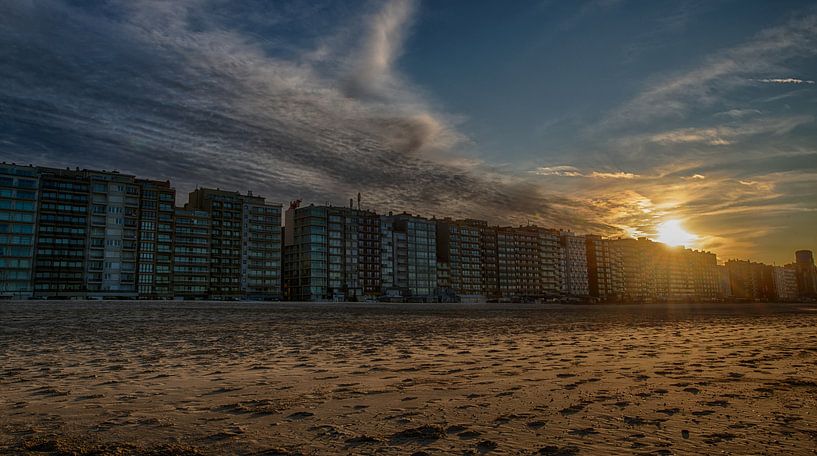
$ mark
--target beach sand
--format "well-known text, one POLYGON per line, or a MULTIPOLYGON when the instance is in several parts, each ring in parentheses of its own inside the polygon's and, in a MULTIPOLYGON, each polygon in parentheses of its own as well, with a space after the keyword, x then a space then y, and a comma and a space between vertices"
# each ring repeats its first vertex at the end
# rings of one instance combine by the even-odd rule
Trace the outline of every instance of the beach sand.
POLYGON ((0 302, 0 452, 11 454, 487 454, 817 454, 817 304, 728 304, 710 305, 586 306, 379 304, 52 302, 0 302))

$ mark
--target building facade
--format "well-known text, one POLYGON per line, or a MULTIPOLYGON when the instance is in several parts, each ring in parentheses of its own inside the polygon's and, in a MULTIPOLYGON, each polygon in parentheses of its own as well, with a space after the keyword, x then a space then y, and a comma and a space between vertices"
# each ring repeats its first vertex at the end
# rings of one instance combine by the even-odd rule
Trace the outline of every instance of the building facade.
POLYGON ((4 298, 25 299, 33 296, 34 249, 36 230, 36 218, 39 187, 39 179, 35 168, 31 166, 22 166, 2 163, 0 167, 0 297, 4 298))
POLYGON ((360 301, 378 296, 381 292, 381 248, 380 217, 374 212, 342 207, 311 205, 307 207, 291 207, 286 214, 284 249, 284 285, 288 299, 304 301, 328 300, 341 301, 360 301))
MULTIPOLYGON (((97 258, 96 253, 86 261, 86 244, 88 249, 92 248, 90 241, 90 177, 87 172, 76 170, 46 169, 38 168, 40 187, 39 204, 37 215, 37 235, 35 251, 34 296, 45 298, 86 298, 89 287, 86 278, 86 274, 97 283, 101 282, 104 263, 104 228, 98 227, 96 233, 101 235, 95 243, 94 252, 101 252, 97 258)), ((97 215, 105 220, 107 215, 102 208, 98 208, 101 212, 97 215)))
POLYGON ((281 217, 281 205, 267 204, 263 197, 217 189, 201 188, 190 193, 186 209, 209 212, 211 222, 210 241, 210 296, 215 299, 280 299, 282 262, 280 221, 281 217))
POLYGON ((775 299, 779 301, 795 301, 799 296, 799 292, 797 284, 797 275, 795 269, 787 267, 773 266, 772 274, 775 291, 775 299))
POLYGON ((438 274, 438 287, 442 289, 450 288, 452 294, 457 296, 462 302, 480 302, 485 300, 481 271, 480 230, 478 226, 474 226, 468 221, 456 221, 448 219, 436 222, 436 239, 438 274))
POLYGON ((137 298, 136 276, 137 272, 138 227, 141 190, 134 177, 115 173, 88 171, 87 175, 90 182, 90 212, 89 241, 87 253, 86 289, 88 298, 137 298))
POLYGON ((624 291, 624 270, 622 253, 618 242, 593 235, 585 236, 589 295, 602 301, 621 301, 624 291))
POLYGON ((642 237, 637 239, 624 239, 612 241, 620 247, 624 280, 623 299, 628 302, 713 300, 722 299, 721 284, 721 276, 717 266, 717 258, 713 253, 668 246, 642 237))
POLYGON ((500 296, 505 299, 526 301, 538 298, 541 294, 541 278, 539 242, 539 231, 536 227, 524 226, 522 227, 498 227, 497 234, 498 279, 500 296))
POLYGON ((812 298, 817 297, 817 270, 815 267, 812 251, 808 250, 799 250, 795 252, 796 261, 794 267, 797 276, 798 290, 799 296, 805 298, 812 298))
POLYGON ((211 249, 210 240, 212 221, 208 212, 190 209, 176 208, 174 212, 172 239, 172 294, 175 299, 206 299, 210 297, 210 285, 211 249))
POLYGON ((137 293, 140 299, 168 299, 175 296, 172 284, 173 239, 175 218, 175 204, 176 194, 175 190, 168 181, 159 181, 136 179, 140 189, 140 203, 138 229, 137 293))
POLYGON ((562 232, 560 235, 560 240, 564 253, 563 291, 566 296, 585 297, 590 296, 588 272, 586 239, 582 236, 578 236, 568 232, 562 232))
POLYGON ((772 266, 754 262, 741 260, 729 260, 724 264, 729 272, 732 299, 741 300, 775 300, 775 289, 772 266))
POLYGON ((395 215, 391 214, 380 216, 381 236, 381 269, 383 273, 383 290, 386 295, 392 297, 401 297, 408 300, 419 301, 435 300, 438 292, 437 273, 436 221, 404 213, 395 215))

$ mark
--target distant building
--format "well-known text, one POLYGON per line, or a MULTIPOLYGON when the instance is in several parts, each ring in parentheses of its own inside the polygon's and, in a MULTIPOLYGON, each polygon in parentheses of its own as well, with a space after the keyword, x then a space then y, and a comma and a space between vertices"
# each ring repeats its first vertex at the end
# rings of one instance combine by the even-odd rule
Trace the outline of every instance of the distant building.
POLYGON ((281 205, 267 203, 263 197, 217 189, 201 188, 190 193, 187 209, 209 212, 211 219, 211 235, 210 296, 216 299, 280 299, 281 281, 281 205))
POLYGON ((434 300, 438 291, 437 274, 436 221, 404 213, 396 215, 380 215, 381 255, 381 263, 383 291, 386 296, 423 301, 434 300))
POLYGON ((483 302, 485 298, 483 291, 480 240, 481 235, 479 227, 473 225, 472 221, 454 221, 448 219, 436 221, 436 242, 438 275, 437 280, 439 289, 443 290, 447 288, 463 302, 483 302))
POLYGON ((565 250, 562 245, 559 233, 555 230, 542 228, 537 228, 540 277, 540 296, 545 299, 562 297, 565 270, 566 254, 565 250))
POLYGON ((211 241, 211 230, 212 222, 209 213, 205 211, 180 208, 175 208, 172 232, 172 294, 175 299, 207 299, 210 295, 211 241))
POLYGON ((613 241, 621 247, 624 275, 624 299, 628 301, 672 301, 715 300, 722 297, 720 281, 721 277, 718 269, 716 257, 713 253, 668 246, 642 237, 638 239, 625 239, 613 241))
POLYGON ((292 207, 286 211, 284 250, 284 286, 287 299, 303 301, 334 300, 361 301, 381 294, 381 248, 380 219, 376 213, 352 208, 311 205, 307 207, 292 207))
POLYGON ((567 296, 585 297, 590 296, 588 272, 586 240, 584 236, 578 236, 569 232, 560 232, 560 240, 564 253, 563 291, 567 296))
POLYGON ((537 228, 533 227, 499 227, 497 231, 497 239, 499 290, 502 297, 514 300, 532 300, 541 296, 541 275, 540 268, 539 235, 537 228))
POLYGON ((774 300, 776 297, 772 266, 754 262, 741 260, 728 260, 725 265, 729 273, 731 288, 731 294, 734 299, 749 300, 774 300))
POLYGON ((494 226, 489 226, 487 222, 482 220, 467 219, 459 222, 461 226, 477 230, 478 235, 480 278, 480 293, 486 299, 495 300, 501 297, 499 286, 499 278, 498 239, 498 228, 494 226))
POLYGON ((2 163, 0 167, 0 298, 26 299, 33 295, 34 244, 36 231, 36 221, 39 179, 35 168, 30 166, 20 166, 2 163))
POLYGON ((721 298, 727 299, 732 297, 731 284, 730 280, 729 271, 725 265, 717 265, 717 273, 719 281, 719 290, 721 298))
POLYGON ((137 291, 139 299, 168 299, 174 297, 174 292, 172 284, 173 236, 176 192, 169 181, 160 181, 137 179, 137 183, 140 189, 140 205, 138 227, 137 231, 139 243, 137 269, 137 291))
POLYGON ((808 250, 799 250, 795 252, 796 261, 794 265, 796 271, 798 287, 798 292, 800 297, 809 298, 817 297, 817 271, 815 267, 812 251, 808 250))
POLYGON ((103 205, 96 207, 97 227, 91 228, 90 218, 91 182, 89 173, 79 171, 39 168, 38 172, 40 177, 40 195, 37 222, 38 233, 35 252, 34 296, 45 298, 87 298, 89 282, 101 283, 104 268, 104 227, 107 221, 107 208, 103 205), (97 236, 92 243, 89 235, 92 228, 97 236))
POLYGON ((657 243, 645 238, 612 240, 533 226, 491 226, 484 220, 429 219, 405 213, 380 215, 357 207, 313 206, 299 208, 299 200, 287 210, 285 227, 281 223, 281 206, 254 195, 203 187, 191 192, 184 208, 175 207, 176 192, 169 181, 149 180, 113 171, 25 166, 3 163, 0 167, 0 299, 21 298, 52 299, 165 299, 342 300, 451 301, 585 299, 604 301, 707 301, 727 298, 743 300, 788 300, 817 297, 817 274, 811 250, 796 251, 796 262, 782 268, 733 259, 718 267, 715 254, 657 243))
POLYGON ((780 301, 792 301, 797 299, 799 295, 798 291, 796 270, 792 268, 778 266, 774 266, 772 271, 775 290, 775 298, 780 301))
POLYGON ((590 296, 597 298, 602 301, 617 301, 621 299, 624 291, 624 270, 622 254, 619 243, 609 239, 605 239, 595 235, 585 236, 588 274, 588 286, 590 296))
MULTIPOLYGON (((94 171, 86 171, 87 175, 90 180, 90 240, 87 256, 88 260, 87 281, 87 298, 134 298, 138 296, 136 283, 138 242, 137 232, 138 228, 141 190, 134 176, 94 171)), ((169 263, 165 263, 162 273, 169 274, 169 263)), ((172 209, 172 202, 168 205, 172 209)))

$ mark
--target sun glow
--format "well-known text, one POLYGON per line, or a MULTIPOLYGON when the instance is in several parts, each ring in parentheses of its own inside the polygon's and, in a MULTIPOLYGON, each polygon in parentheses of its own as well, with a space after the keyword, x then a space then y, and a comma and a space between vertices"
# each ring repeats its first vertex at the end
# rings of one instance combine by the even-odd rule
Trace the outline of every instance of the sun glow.
POLYGON ((669 220, 657 225, 658 232, 657 241, 671 246, 689 246, 697 240, 697 236, 686 231, 683 228, 680 221, 676 220, 669 220))

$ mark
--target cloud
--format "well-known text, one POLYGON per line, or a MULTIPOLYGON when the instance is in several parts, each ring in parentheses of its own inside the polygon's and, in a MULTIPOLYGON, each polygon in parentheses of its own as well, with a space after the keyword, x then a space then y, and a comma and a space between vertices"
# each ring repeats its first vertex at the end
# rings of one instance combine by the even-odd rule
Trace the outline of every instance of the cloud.
POLYGON ((636 174, 625 172, 597 172, 595 171, 590 174, 590 177, 605 179, 632 179, 640 176, 636 174))
POLYGON ((11 0, 0 17, 0 140, 4 160, 46 165, 114 169, 139 176, 173 180, 183 202, 185 193, 200 185, 255 192, 277 202, 300 198, 306 201, 343 203, 347 196, 363 193, 363 206, 383 212, 391 210, 458 217, 483 217, 495 223, 515 223, 529 220, 547 226, 562 226, 607 233, 611 228, 582 206, 585 201, 545 189, 537 183, 457 154, 470 140, 456 128, 457 117, 439 109, 395 68, 418 5, 408 0, 370 3, 371 9, 356 12, 326 11, 323 6, 287 7, 258 2, 228 4, 215 0, 181 0, 168 3, 145 0, 110 1, 102 5, 53 0, 38 2, 11 0), (315 36, 314 27, 326 32, 315 36))
POLYGON ((812 80, 804 80, 796 78, 774 78, 770 79, 757 79, 756 81, 764 83, 785 84, 813 84, 816 82, 812 80))
POLYGON ((629 136, 617 139, 620 144, 630 146, 647 143, 651 143, 663 145, 673 145, 693 143, 698 143, 713 146, 725 146, 761 135, 773 135, 778 136, 786 134, 799 127, 813 123, 815 118, 809 115, 797 115, 793 116, 770 118, 760 118, 750 121, 745 121, 741 123, 730 123, 712 127, 695 127, 683 128, 667 131, 629 136))
POLYGON ((541 167, 537 168, 532 172, 537 175, 544 176, 580 177, 596 178, 601 179, 632 179, 640 176, 632 173, 619 171, 615 172, 608 172, 598 171, 584 172, 577 168, 572 166, 562 165, 563 166, 541 167))
POLYGON ((692 174, 694 175, 686 176, 682 176, 681 179, 686 180, 702 180, 706 178, 704 175, 700 174, 692 174))
POLYGON ((691 111, 711 107, 731 91, 746 85, 751 80, 745 77, 777 69, 784 62, 793 58, 801 58, 817 55, 817 15, 811 14, 780 26, 764 30, 746 43, 717 53, 705 59, 703 63, 694 69, 674 75, 647 87, 635 97, 609 112, 601 122, 591 130, 606 131, 647 124, 666 119, 679 120, 686 118, 691 111))
POLYGON ((539 167, 533 172, 538 175, 545 176, 558 176, 575 177, 579 177, 584 175, 578 168, 571 166, 555 166, 551 167, 539 167))
POLYGON ((739 119, 751 116, 758 115, 762 113, 759 109, 732 109, 727 111, 721 112, 714 114, 715 117, 727 117, 735 119, 739 119))

